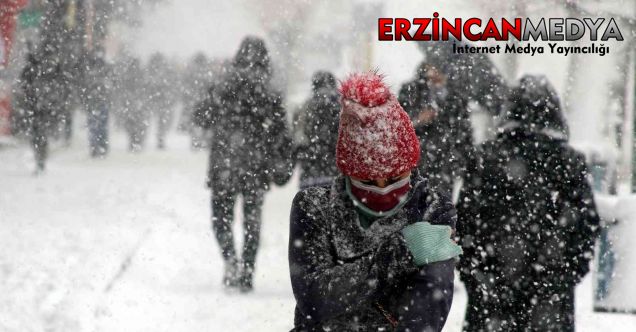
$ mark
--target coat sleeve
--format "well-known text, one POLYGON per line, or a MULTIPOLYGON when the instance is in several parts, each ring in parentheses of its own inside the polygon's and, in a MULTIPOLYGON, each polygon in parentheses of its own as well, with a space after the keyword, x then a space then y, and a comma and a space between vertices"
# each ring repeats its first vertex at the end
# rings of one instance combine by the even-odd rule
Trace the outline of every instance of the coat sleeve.
MULTIPOLYGON (((407 287, 398 306, 398 315, 400 323, 397 331, 441 331, 449 314, 452 302, 454 290, 454 281, 455 259, 448 260, 425 265, 409 278, 407 287)), ((456 210, 450 198, 446 194, 438 193, 434 203, 430 204, 425 218, 431 223, 439 225, 448 225, 455 230, 456 224, 456 210)))
POLYGON ((294 165, 301 164, 305 162, 307 151, 307 141, 308 143, 307 135, 304 129, 306 118, 306 103, 294 112, 292 124, 293 145, 292 160, 294 165))
POLYGON ((441 331, 449 314, 452 302, 454 289, 454 277, 455 259, 445 261, 432 263, 424 266, 415 274, 411 278, 411 286, 407 287, 403 299, 407 302, 398 306, 399 310, 398 314, 400 323, 398 327, 398 331, 441 331))
POLYGON ((599 217, 596 208, 591 187, 587 179, 587 169, 584 157, 577 153, 576 157, 572 158, 574 162, 567 168, 571 175, 571 179, 565 193, 566 195, 565 206, 560 220, 567 220, 572 229, 569 230, 570 236, 570 243, 566 244, 568 272, 572 274, 569 279, 575 284, 589 272, 589 264, 594 255, 594 243, 599 234, 599 217))
POLYGON ((206 95, 206 98, 196 104, 193 115, 193 121, 196 125, 205 129, 210 129, 213 125, 215 121, 215 105, 214 94, 215 92, 213 87, 211 87, 206 95))
POLYGON ((277 94, 272 97, 271 104, 273 111, 270 117, 271 123, 267 131, 266 142, 271 148, 270 164, 271 180, 277 185, 283 185, 288 182, 291 177, 293 170, 293 144, 291 135, 286 118, 286 113, 282 103, 282 97, 277 94))
POLYGON ((321 322, 358 309, 362 306, 371 305, 378 299, 380 294, 417 269, 400 233, 398 232, 391 234, 370 253, 344 262, 338 260, 333 252, 329 239, 329 230, 324 220, 320 220, 320 216, 307 212, 313 202, 306 196, 307 191, 298 193, 293 202, 290 220, 289 259, 292 286, 298 309, 310 321, 321 322))
POLYGON ((457 238, 462 248, 463 252, 458 265, 461 280, 465 283, 468 288, 473 289, 478 285, 476 274, 483 269, 483 260, 480 251, 476 242, 478 228, 481 223, 481 218, 480 207, 482 202, 481 191, 483 183, 481 175, 482 165, 480 158, 482 151, 477 151, 468 159, 467 168, 464 178, 463 185, 460 191, 457 204, 458 225, 457 228, 457 238))

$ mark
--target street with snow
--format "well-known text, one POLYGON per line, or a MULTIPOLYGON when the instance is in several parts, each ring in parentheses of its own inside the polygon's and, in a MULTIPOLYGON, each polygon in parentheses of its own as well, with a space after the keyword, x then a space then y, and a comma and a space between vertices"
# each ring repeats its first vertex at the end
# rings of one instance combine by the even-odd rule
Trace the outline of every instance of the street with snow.
MULTIPOLYGON (((83 129, 78 131, 71 147, 54 146, 46 174, 33 176, 33 156, 28 146, 20 144, 3 145, 0 149, 0 236, 0 331, 286 331, 292 328, 294 302, 288 275, 287 246, 289 209, 297 187, 297 177, 284 187, 276 187, 266 195, 261 247, 258 258, 254 292, 247 295, 225 292, 221 284, 223 263, 210 227, 209 192, 204 185, 208 151, 191 152, 186 137, 175 134, 169 138, 167 151, 149 149, 137 154, 126 152, 124 135, 114 131, 111 153, 105 160, 90 159, 83 129)), ((602 314, 592 312, 592 283, 590 274, 577 289, 577 331, 636 331, 636 315, 602 314)), ((466 299, 462 284, 456 281, 456 295, 445 331, 460 331, 466 299)), ((235 224, 237 232, 242 225, 235 224)))

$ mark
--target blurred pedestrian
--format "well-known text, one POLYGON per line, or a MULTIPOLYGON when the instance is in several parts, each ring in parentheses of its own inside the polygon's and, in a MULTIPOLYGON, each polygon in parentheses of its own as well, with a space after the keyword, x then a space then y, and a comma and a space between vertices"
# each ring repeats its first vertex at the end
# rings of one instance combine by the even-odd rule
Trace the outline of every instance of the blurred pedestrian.
POLYGON ((33 52, 28 54, 27 58, 27 62, 21 74, 20 81, 20 87, 24 100, 23 104, 27 111, 27 127, 29 135, 34 152, 36 167, 35 173, 40 175, 45 169, 46 162, 48 155, 48 145, 50 132, 57 124, 55 112, 55 80, 57 75, 59 75, 59 66, 48 53, 44 52, 37 53, 33 52))
POLYGON ((107 154, 109 146, 108 124, 110 105, 109 86, 108 82, 109 76, 107 64, 99 54, 95 53, 87 56, 85 79, 84 105, 87 112, 87 123, 89 138, 89 147, 91 157, 103 157, 107 154))
POLYGON ((460 275, 467 288, 468 300, 464 331, 574 331, 574 287, 588 271, 598 230, 599 220, 590 186, 586 178, 588 174, 584 156, 568 145, 568 131, 556 92, 545 77, 526 75, 512 91, 510 109, 502 114, 503 121, 497 137, 482 144, 466 176, 458 203, 459 233, 464 251, 460 266, 460 275))
POLYGON ((261 214, 264 195, 272 182, 280 186, 288 181, 291 175, 291 152, 292 144, 280 93, 274 90, 270 82, 272 70, 268 53, 263 40, 255 37, 246 37, 242 42, 226 76, 221 82, 210 89, 207 99, 198 106, 195 116, 198 124, 211 129, 208 185, 212 191, 212 227, 222 251, 225 264, 223 283, 228 288, 238 287, 244 293, 252 290, 255 265, 260 236, 261 214), (238 195, 242 195, 244 236, 242 256, 240 260, 236 252, 232 230, 234 206, 238 195))
POLYGON ((173 122, 173 115, 177 97, 176 95, 177 91, 176 85, 177 79, 176 75, 165 58, 161 53, 154 53, 151 57, 147 66, 145 87, 147 95, 145 105, 151 114, 155 117, 157 124, 157 149, 165 149, 166 141, 166 136, 173 122))
POLYGON ((353 74, 341 84, 342 104, 336 153, 337 166, 342 174, 329 185, 308 188, 299 192, 293 200, 290 221, 289 260, 292 287, 296 301, 294 331, 441 331, 448 315, 453 297, 454 259, 462 250, 450 239, 456 218, 455 209, 448 196, 429 186, 427 180, 419 176, 416 168, 420 153, 420 145, 410 119, 378 74, 353 74))
POLYGON ((297 162, 300 166, 300 190, 308 187, 330 183, 338 173, 335 160, 335 149, 337 137, 340 106, 336 80, 332 73, 324 71, 317 71, 312 78, 312 93, 310 97, 303 105, 299 112, 298 120, 296 124, 298 134, 295 151, 297 162))
POLYGON ((138 152, 142 150, 144 146, 150 122, 150 117, 149 110, 144 104, 145 100, 139 96, 144 96, 145 86, 144 88, 143 70, 139 59, 131 57, 123 62, 124 70, 119 77, 119 90, 120 92, 119 99, 121 107, 120 113, 123 126, 129 138, 128 145, 129 151, 134 152, 138 152))
POLYGON ((198 53, 192 60, 186 68, 182 78, 182 92, 183 108, 179 124, 179 129, 189 133, 191 140, 191 148, 195 150, 202 148, 206 143, 206 131, 202 128, 194 123, 194 112, 197 104, 205 99, 209 88, 213 82, 212 71, 211 65, 203 53, 198 53))
POLYGON ((471 121, 471 112, 480 109, 494 117, 500 114, 509 90, 505 81, 488 56, 483 54, 455 54, 453 50, 454 45, 464 45, 464 41, 451 40, 447 41, 434 41, 417 44, 425 53, 427 63, 444 77, 444 105, 439 105, 447 123, 442 127, 450 141, 446 143, 452 147, 451 174, 453 179, 449 182, 446 176, 441 179, 446 187, 451 183, 457 184, 465 172, 468 163, 474 151, 473 127, 471 121))
POLYGON ((74 76, 77 76, 77 71, 68 71, 62 66, 62 72, 60 76, 58 85, 59 87, 58 92, 61 100, 60 104, 59 123, 60 128, 58 129, 61 133, 62 138, 66 147, 70 146, 72 142, 73 126, 74 108, 78 106, 78 102, 79 88, 75 81, 74 76))
POLYGON ((467 112, 464 108, 451 106, 448 95, 446 76, 435 67, 423 61, 419 66, 414 79, 404 84, 400 90, 399 101, 411 118, 417 134, 422 144, 422 153, 419 168, 422 175, 428 179, 430 185, 435 186, 450 194, 456 177, 460 175, 462 166, 459 162, 471 147, 473 141, 467 141, 456 136, 461 136, 465 134, 455 127, 459 126, 470 129, 469 117, 455 113, 460 111, 467 112), (463 144, 454 144, 461 141, 463 144))

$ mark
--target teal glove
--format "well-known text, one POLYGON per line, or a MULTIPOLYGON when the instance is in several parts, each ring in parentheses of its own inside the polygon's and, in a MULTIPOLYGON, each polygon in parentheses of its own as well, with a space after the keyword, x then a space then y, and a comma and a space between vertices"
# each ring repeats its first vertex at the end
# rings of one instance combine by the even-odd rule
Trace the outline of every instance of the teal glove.
POLYGON ((450 259, 463 253, 461 247, 451 240, 451 226, 433 225, 428 222, 417 222, 407 226, 402 231, 402 232, 408 248, 414 258, 416 265, 420 266, 431 263, 450 259))

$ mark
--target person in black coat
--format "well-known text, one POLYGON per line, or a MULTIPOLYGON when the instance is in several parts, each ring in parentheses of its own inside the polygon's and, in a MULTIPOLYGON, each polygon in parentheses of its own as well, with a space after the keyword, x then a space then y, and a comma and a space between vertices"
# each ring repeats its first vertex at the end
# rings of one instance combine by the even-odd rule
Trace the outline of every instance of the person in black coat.
POLYGON ((161 150, 165 149, 166 145, 166 136, 172 124, 174 108, 177 100, 177 77, 170 64, 163 54, 159 53, 155 53, 150 58, 147 66, 144 87, 147 100, 143 103, 147 109, 145 112, 156 118, 157 128, 157 148, 161 150))
POLYGON ((300 190, 308 187, 330 183, 338 174, 335 159, 335 153, 340 107, 336 80, 332 73, 324 71, 317 71, 312 78, 312 95, 304 104, 299 113, 299 119, 296 125, 300 134, 296 146, 296 161, 300 166, 300 190))
POLYGON ((466 114, 460 114, 456 112, 466 112, 466 108, 456 107, 449 107, 446 77, 435 67, 423 61, 417 69, 416 77, 402 86, 399 95, 399 101, 411 118, 417 134, 422 144, 422 153, 419 168, 420 172, 428 179, 429 183, 449 193, 451 192, 454 179, 460 175, 460 169, 463 165, 459 164, 460 156, 465 155, 471 146, 472 140, 466 141, 460 138, 467 134, 457 126, 466 126, 470 135, 470 123, 466 114))
POLYGON ((84 106, 87 112, 87 124, 89 136, 89 146, 91 158, 103 157, 107 154, 109 147, 108 123, 110 110, 110 85, 108 84, 109 72, 108 66, 99 53, 87 55, 85 65, 86 71, 84 79, 84 85, 83 98, 84 106))
POLYGON ((142 98, 144 90, 143 73, 141 63, 139 59, 130 57, 123 59, 122 63, 118 66, 121 71, 118 75, 118 100, 121 108, 120 113, 121 121, 129 139, 128 146, 129 151, 134 152, 139 152, 143 149, 150 122, 150 116, 149 111, 142 98))
POLYGON ((415 168, 419 157, 419 143, 410 120, 378 74, 353 74, 341 84, 342 95, 336 163, 341 174, 331 184, 306 188, 297 194, 292 204, 290 219, 289 260, 292 287, 296 301, 294 331, 442 331, 450 308, 453 294, 454 259, 462 250, 450 239, 456 216, 454 206, 446 195, 429 186, 426 180, 419 176, 415 168))
POLYGON ((278 185, 286 183, 291 176, 292 166, 291 154, 292 144, 280 93, 274 91, 270 83, 271 71, 269 56, 263 40, 255 37, 246 37, 241 44, 226 77, 219 83, 210 88, 207 98, 199 104, 195 113, 195 122, 205 128, 211 129, 209 168, 207 182, 212 191, 212 226, 221 248, 225 263, 224 286, 237 287, 246 292, 252 290, 252 281, 259 242, 263 197, 272 182, 278 185), (239 262, 234 243, 234 237, 232 232, 233 208, 238 195, 242 195, 245 234, 242 258, 239 262))
POLYGON ((462 240, 464 254, 460 262, 460 274, 468 292, 468 302, 464 331, 574 331, 574 287, 588 271, 599 223, 591 188, 586 178, 588 173, 583 155, 569 146, 567 141, 568 131, 555 90, 543 76, 524 76, 511 95, 511 108, 502 115, 504 121, 496 138, 481 145, 476 158, 469 169, 458 202, 458 235, 462 240))
POLYGON ((19 82, 23 97, 23 106, 26 110, 27 130, 31 140, 31 144, 34 150, 36 165, 35 173, 38 174, 44 171, 48 152, 49 133, 56 121, 55 112, 55 79, 59 74, 59 65, 53 61, 48 53, 41 52, 39 53, 30 53, 27 57, 27 63, 22 72, 19 82))
MULTIPOLYGON (((432 157, 437 158, 441 157, 439 171, 442 176, 436 181, 441 183, 443 188, 450 189, 452 183, 462 177, 474 151, 473 130, 471 122, 469 104, 472 109, 476 106, 495 116, 500 114, 508 93, 508 87, 502 76, 487 55, 481 54, 455 54, 453 50, 453 44, 462 45, 467 43, 462 41, 451 40, 441 41, 419 42, 418 46, 425 53, 427 66, 434 69, 431 77, 442 76, 444 83, 440 91, 438 82, 428 87, 441 93, 443 103, 438 103, 439 113, 438 126, 443 134, 444 143, 439 144, 435 138, 432 145, 438 146, 443 150, 450 145, 450 151, 432 153, 432 157)), ((432 81, 440 81, 439 78, 432 81)))
POLYGON ((183 73, 181 79, 182 85, 181 89, 183 105, 181 117, 179 121, 179 130, 186 131, 190 134, 191 140, 191 149, 198 150, 205 146, 205 131, 193 123, 194 119, 194 112, 198 102, 205 98, 208 88, 214 80, 212 72, 213 68, 211 64, 203 53, 198 53, 188 64, 183 73))

